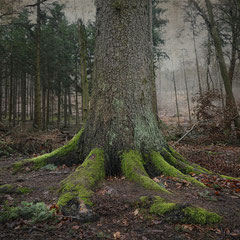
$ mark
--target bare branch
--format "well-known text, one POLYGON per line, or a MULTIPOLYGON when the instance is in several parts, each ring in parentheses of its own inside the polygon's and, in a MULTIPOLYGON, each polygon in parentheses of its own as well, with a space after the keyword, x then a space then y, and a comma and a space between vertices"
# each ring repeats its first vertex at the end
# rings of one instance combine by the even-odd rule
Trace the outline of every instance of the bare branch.
POLYGON ((206 14, 203 9, 204 8, 199 7, 201 6, 195 1, 197 0, 189 0, 190 3, 192 3, 202 17, 208 26, 209 26, 210 23, 208 18, 206 14))

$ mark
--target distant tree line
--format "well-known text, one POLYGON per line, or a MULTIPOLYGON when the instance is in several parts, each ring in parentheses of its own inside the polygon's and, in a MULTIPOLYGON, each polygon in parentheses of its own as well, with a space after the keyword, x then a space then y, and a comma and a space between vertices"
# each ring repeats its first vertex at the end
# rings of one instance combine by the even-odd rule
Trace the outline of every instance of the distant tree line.
MULTIPOLYGON (((81 19, 76 22, 70 23, 66 18, 64 11, 64 6, 56 2, 42 6, 45 1, 35 0, 32 5, 27 5, 21 13, 16 13, 9 3, 8 7, 3 1, 4 8, 2 10, 0 18, 0 120, 12 126, 28 121, 32 121, 35 129, 41 129, 46 130, 53 127, 59 128, 68 126, 74 123, 77 125, 86 119, 93 82, 91 82, 94 57, 95 31, 95 25, 92 21, 85 25, 81 19)), ((162 38, 162 29, 166 23, 161 17, 165 10, 159 7, 159 3, 165 2, 167 0, 152 0, 152 32, 154 59, 155 62, 166 55, 161 51, 161 46, 164 42, 162 38)))
MULTIPOLYGON (((66 18, 64 12, 64 6, 57 3, 53 3, 50 8, 40 11, 40 22, 37 24, 30 20, 30 11, 26 9, 8 23, 0 25, 0 59, 1 63, 0 68, 0 120, 4 120, 8 121, 10 125, 14 126, 21 121, 23 124, 27 120, 34 120, 34 112, 36 108, 35 100, 38 93, 41 97, 40 101, 41 113, 40 126, 35 126, 38 128, 48 129, 53 122, 56 122, 58 128, 62 124, 66 127, 73 119, 73 112, 74 112, 76 125, 80 123, 79 114, 79 94, 82 90, 80 75, 80 21, 76 23, 69 23, 66 18), (40 76, 40 93, 36 91, 36 83, 35 79, 40 76), (40 24, 39 40, 40 45, 35 44, 38 42, 37 35, 38 24, 40 24), (38 60, 37 56, 37 51, 38 46, 40 55, 38 60), (38 61, 41 69, 37 69, 38 61)), ((89 23, 86 28, 87 55, 86 60, 88 63, 88 73, 87 77, 89 78, 93 59, 94 23, 89 23)))

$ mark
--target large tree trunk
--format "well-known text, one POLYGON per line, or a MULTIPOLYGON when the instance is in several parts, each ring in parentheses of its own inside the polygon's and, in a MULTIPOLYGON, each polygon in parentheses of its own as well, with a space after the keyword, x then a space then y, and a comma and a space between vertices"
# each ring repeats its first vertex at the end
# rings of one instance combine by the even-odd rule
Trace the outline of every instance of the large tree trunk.
POLYGON ((92 98, 90 103, 91 107, 85 128, 84 136, 80 146, 84 157, 95 147, 99 147, 104 148, 108 163, 108 171, 113 174, 119 172, 120 168, 119 151, 130 149, 138 149, 142 151, 153 150, 159 150, 166 144, 159 130, 155 115, 153 110, 152 97, 152 52, 149 27, 149 1, 110 1, 96 0, 97 14, 97 29, 93 83, 94 88, 92 98))

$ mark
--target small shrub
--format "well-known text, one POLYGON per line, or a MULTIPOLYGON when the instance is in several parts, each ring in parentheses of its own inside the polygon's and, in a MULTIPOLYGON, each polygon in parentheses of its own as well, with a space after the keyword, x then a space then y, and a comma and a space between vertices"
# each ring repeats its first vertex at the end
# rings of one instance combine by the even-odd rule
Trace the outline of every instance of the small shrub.
POLYGON ((30 221, 32 224, 45 221, 50 219, 54 217, 55 212, 54 208, 53 210, 49 210, 45 204, 46 203, 41 202, 35 203, 22 201, 21 206, 15 207, 8 207, 4 206, 2 210, 0 212, 0 223, 2 223, 20 218, 22 218, 30 221))

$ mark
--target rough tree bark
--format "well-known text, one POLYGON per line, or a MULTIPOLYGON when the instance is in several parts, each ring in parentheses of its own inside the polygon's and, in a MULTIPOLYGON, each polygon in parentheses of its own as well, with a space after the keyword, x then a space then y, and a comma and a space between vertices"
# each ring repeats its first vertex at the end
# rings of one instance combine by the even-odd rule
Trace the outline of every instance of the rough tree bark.
MULTIPOLYGON (((197 165, 188 162, 170 147, 168 145, 158 127, 157 120, 154 113, 152 101, 152 73, 151 44, 149 40, 149 0, 95 0, 97 14, 96 18, 97 30, 93 80, 94 86, 90 110, 85 125, 69 143, 51 153, 32 159, 20 161, 14 164, 15 172, 27 164, 37 169, 49 163, 62 164, 83 163, 62 182, 58 203, 63 213, 69 216, 74 216, 82 220, 82 214, 87 214, 81 210, 83 205, 92 206, 91 199, 94 189, 99 181, 103 180, 106 175, 123 175, 128 179, 134 181, 148 189, 158 190, 166 194, 170 193, 151 179, 150 176, 162 174, 186 180, 201 187, 205 186, 187 174, 191 172, 202 173, 211 173, 197 165)), ((216 222, 220 220, 219 216, 208 211, 204 218, 208 222, 216 222)), ((160 204, 171 208, 172 204, 168 205, 164 199, 160 204)), ((85 220, 90 220, 87 216, 85 220)))
POLYGON ((79 35, 80 55, 80 70, 81 78, 82 98, 82 119, 84 123, 86 121, 89 109, 89 91, 87 75, 87 39, 86 30, 82 20, 79 20, 79 35))

